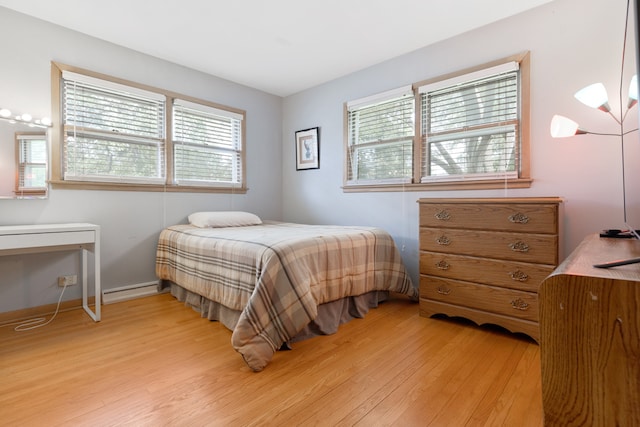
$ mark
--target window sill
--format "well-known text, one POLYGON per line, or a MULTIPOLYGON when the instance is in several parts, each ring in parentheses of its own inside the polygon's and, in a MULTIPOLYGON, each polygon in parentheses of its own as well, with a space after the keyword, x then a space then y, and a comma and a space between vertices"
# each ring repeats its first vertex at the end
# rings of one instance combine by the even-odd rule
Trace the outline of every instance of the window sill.
POLYGON ((343 192, 347 193, 364 192, 397 192, 420 191, 439 191, 462 190, 481 190, 504 189, 513 189, 530 188, 533 180, 529 178, 519 178, 521 179, 501 180, 467 181, 451 182, 423 183, 412 184, 358 185, 343 186, 343 192))
POLYGON ((78 190, 120 191, 164 192, 201 193, 245 194, 248 188, 232 187, 213 187, 191 186, 184 186, 149 184, 108 183, 77 181, 71 181, 55 180, 50 182, 53 189, 78 190))
POLYGON ((48 191, 44 190, 33 190, 25 189, 23 190, 18 190, 14 191, 15 196, 18 197, 24 196, 27 197, 35 197, 46 196, 48 191))

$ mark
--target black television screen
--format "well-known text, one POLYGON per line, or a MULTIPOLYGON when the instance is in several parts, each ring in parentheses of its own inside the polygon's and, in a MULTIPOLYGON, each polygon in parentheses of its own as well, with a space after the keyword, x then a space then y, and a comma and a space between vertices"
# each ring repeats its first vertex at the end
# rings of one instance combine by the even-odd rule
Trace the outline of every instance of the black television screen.
MULTIPOLYGON (((640 192, 640 136, 637 130, 640 116, 640 109, 636 104, 635 109, 625 120, 622 147, 624 214, 625 227, 640 238, 640 192)), ((637 76, 640 72, 640 31, 638 27, 640 20, 638 15, 640 11, 640 0, 631 0, 629 7, 629 15, 627 21, 630 35, 627 39, 628 44, 626 49, 627 61, 632 71, 626 74, 633 74, 637 76)))
MULTIPOLYGON (((640 71, 640 31, 638 27, 640 20, 638 14, 640 10, 640 0, 627 0, 627 15, 624 52, 621 74, 620 105, 622 111, 633 104, 623 104, 635 96, 636 105, 631 107, 623 117, 621 125, 622 137, 621 151, 623 211, 624 233, 616 234, 619 230, 615 230, 614 237, 628 237, 640 239, 640 136, 638 130, 638 123, 640 123, 640 109, 637 103, 638 91, 636 83, 634 88, 631 83, 640 71)), ((607 268, 640 263, 640 257, 612 261, 593 265, 598 268, 607 268)))

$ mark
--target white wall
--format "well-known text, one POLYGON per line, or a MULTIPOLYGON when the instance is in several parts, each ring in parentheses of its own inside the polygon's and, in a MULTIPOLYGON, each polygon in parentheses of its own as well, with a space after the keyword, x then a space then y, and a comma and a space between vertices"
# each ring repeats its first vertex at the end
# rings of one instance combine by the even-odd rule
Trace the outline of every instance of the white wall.
MULTIPOLYGON (((570 117, 594 131, 615 133, 620 130, 611 118, 578 102, 572 95, 587 84, 602 81, 608 89, 612 108, 619 115, 618 96, 626 1, 556 0, 551 3, 522 14, 419 50, 289 97, 284 100, 283 149, 283 212, 285 220, 300 222, 376 225, 389 230, 403 250, 403 257, 415 281, 418 277, 418 198, 431 197, 559 196, 564 199, 563 231, 561 245, 561 257, 568 255, 586 235, 607 228, 623 227, 621 179, 620 138, 593 135, 564 139, 552 139, 549 134, 549 122, 556 112, 570 117), (483 191, 444 191, 392 193, 343 193, 341 188, 343 175, 343 102, 348 101, 509 56, 527 50, 531 51, 531 161, 533 184, 530 189, 483 191), (295 171, 294 131, 320 126, 320 170, 295 171)), ((637 120, 636 109, 629 120, 637 120)), ((430 25, 426 16, 424 25, 430 25)))
MULTIPOLYGON (((52 60, 246 110, 247 183, 249 190, 246 195, 232 195, 98 191, 51 190, 47 200, 0 200, 0 225, 39 223, 74 222, 92 222, 102 226, 102 285, 106 289, 156 280, 154 268, 155 248, 159 231, 166 225, 184 222, 189 213, 200 210, 249 210, 266 219, 281 219, 281 144, 282 102, 281 98, 154 58, 4 9, 0 7, 0 33, 4 41, 0 58, 0 106, 40 116, 51 114, 50 77, 50 64, 52 60)), ((59 294, 55 279, 61 275, 76 274, 79 256, 73 252, 0 257, 0 313, 56 302, 59 294)), ((80 298, 79 288, 69 288, 63 299, 80 298)), ((0 144, 14 143, 2 140, 0 144)))

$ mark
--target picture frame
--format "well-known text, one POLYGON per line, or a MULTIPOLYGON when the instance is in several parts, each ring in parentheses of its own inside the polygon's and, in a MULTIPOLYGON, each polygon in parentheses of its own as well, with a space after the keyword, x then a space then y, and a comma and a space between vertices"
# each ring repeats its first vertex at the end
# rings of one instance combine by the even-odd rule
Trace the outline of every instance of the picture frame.
POLYGON ((298 131, 295 132, 296 158, 296 170, 319 169, 319 148, 320 144, 319 133, 319 127, 316 127, 298 131))

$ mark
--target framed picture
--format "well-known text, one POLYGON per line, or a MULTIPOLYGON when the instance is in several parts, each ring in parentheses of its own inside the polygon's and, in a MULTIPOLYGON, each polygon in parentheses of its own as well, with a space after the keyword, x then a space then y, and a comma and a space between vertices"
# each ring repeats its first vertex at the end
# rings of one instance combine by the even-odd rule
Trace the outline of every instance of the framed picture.
POLYGON ((319 127, 307 129, 295 132, 296 158, 296 170, 319 169, 319 127))

